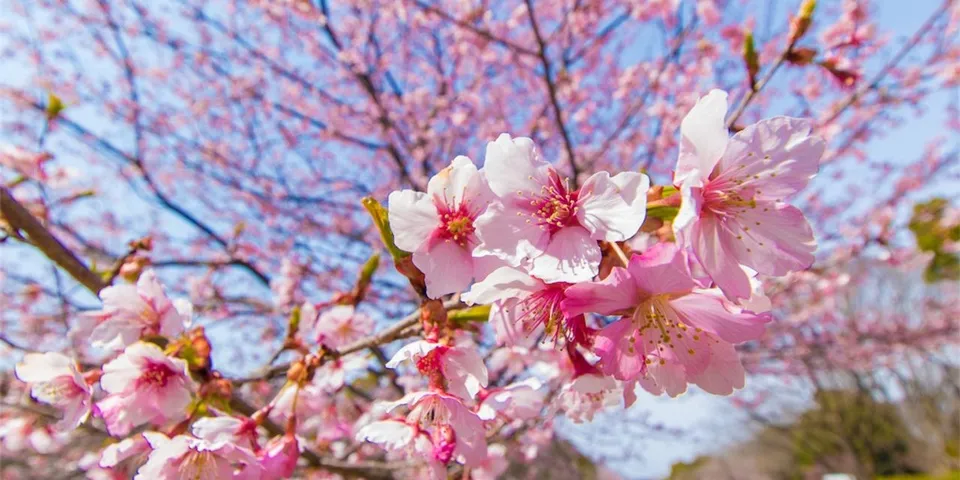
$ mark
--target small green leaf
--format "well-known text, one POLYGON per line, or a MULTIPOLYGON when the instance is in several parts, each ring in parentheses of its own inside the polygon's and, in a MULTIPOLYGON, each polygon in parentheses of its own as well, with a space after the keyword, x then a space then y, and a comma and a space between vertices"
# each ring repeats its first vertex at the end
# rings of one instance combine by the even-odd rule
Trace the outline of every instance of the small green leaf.
POLYGON ((388 212, 375 198, 367 196, 360 201, 370 215, 380 234, 382 242, 395 260, 399 260, 410 255, 410 253, 403 251, 396 246, 393 233, 390 227, 388 217, 388 212))
POLYGON ((46 113, 48 120, 52 120, 58 117, 61 112, 66 108, 65 104, 62 101, 58 96, 52 93, 48 93, 48 100, 46 108, 46 113))
POLYGON ((647 209, 647 216, 657 218, 666 221, 672 221, 676 217, 680 207, 668 206, 655 206, 647 209))
POLYGON ((448 320, 454 323, 461 325, 473 322, 486 322, 489 318, 491 307, 488 305, 480 305, 472 307, 448 312, 448 320))

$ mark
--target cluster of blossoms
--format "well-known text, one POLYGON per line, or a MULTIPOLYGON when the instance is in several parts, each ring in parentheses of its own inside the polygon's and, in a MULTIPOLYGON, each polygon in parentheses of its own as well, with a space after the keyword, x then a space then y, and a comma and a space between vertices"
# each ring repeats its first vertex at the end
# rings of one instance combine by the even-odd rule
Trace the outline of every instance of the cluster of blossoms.
MULTIPOLYGON (((798 209, 784 202, 815 174, 824 145, 804 120, 778 117, 749 126, 730 136, 725 125, 726 93, 714 90, 700 100, 682 122, 680 154, 672 186, 654 187, 642 172, 594 173, 581 183, 565 178, 541 156, 532 140, 502 135, 488 145, 482 169, 462 155, 429 181, 427 192, 397 191, 389 196, 389 224, 397 248, 411 253, 422 295, 423 338, 401 347, 383 366, 395 370, 391 385, 405 395, 393 402, 372 402, 368 410, 345 414, 336 394, 368 367, 368 358, 352 352, 323 357, 325 352, 343 350, 374 333, 373 319, 356 309, 357 298, 345 297, 324 305, 302 304, 284 347, 305 354, 271 402, 248 418, 225 414, 207 401, 217 396, 220 378, 209 370, 209 344, 195 341, 190 303, 170 300, 152 271, 142 272, 136 285, 112 286, 100 291, 103 309, 85 316, 73 333, 112 356, 101 368, 82 372, 75 360, 59 353, 28 354, 17 367, 16 375, 31 386, 33 398, 63 410, 62 427, 75 428, 92 416, 101 419, 109 435, 126 439, 103 450, 97 467, 108 470, 139 457, 138 478, 285 478, 295 470, 306 436, 327 446, 349 439, 377 444, 387 450, 386 458, 416 462, 420 477, 446 478, 449 464, 460 463, 476 478, 494 478, 506 468, 504 445, 488 445, 487 431, 515 432, 531 458, 544 439, 522 425, 561 412, 575 421, 589 421, 597 411, 623 401, 629 407, 636 399, 636 384, 652 394, 680 395, 692 384, 722 396, 744 386, 744 371, 734 345, 760 338, 771 318, 758 279, 804 269, 815 260, 812 230, 798 209), (485 357, 475 337, 449 320, 439 300, 452 296, 470 305, 488 305, 497 346, 485 357), (286 434, 265 438, 262 427, 266 421, 287 424, 286 434), (653 209, 661 211, 656 228, 644 228, 653 209)), ((283 303, 294 302, 289 286, 282 286, 283 303)), ((360 446, 353 455, 370 454, 360 446)))
MULTIPOLYGON (((734 345, 760 338, 771 318, 757 276, 779 276, 811 266, 815 242, 810 227, 799 210, 784 201, 804 187, 817 170, 825 146, 804 120, 782 117, 761 121, 730 136, 725 124, 727 93, 714 90, 700 100, 682 122, 680 154, 670 194, 652 190, 647 175, 631 172, 593 174, 577 188, 542 157, 531 139, 502 135, 487 146, 482 169, 463 155, 429 181, 427 193, 405 190, 389 195, 389 220, 398 248, 411 252, 414 265, 423 273, 427 297, 438 298, 459 292, 466 303, 489 305, 498 344, 526 350, 542 339, 564 350, 572 373, 554 405, 575 420, 592 418, 593 412, 617 401, 618 393, 631 405, 637 383, 650 393, 678 396, 692 383, 711 393, 724 395, 744 386, 744 373, 734 345), (648 198, 676 211, 671 234, 650 243, 640 231, 646 219, 648 198)), ((481 422, 490 419, 490 405, 475 396, 486 386, 487 373, 481 358, 470 348, 430 339, 405 346, 387 366, 410 360, 430 382, 429 390, 410 394, 385 406, 386 413, 407 405, 410 414, 373 423, 360 430, 358 438, 431 458, 438 464, 457 459, 466 465, 478 465, 484 457, 481 422)))

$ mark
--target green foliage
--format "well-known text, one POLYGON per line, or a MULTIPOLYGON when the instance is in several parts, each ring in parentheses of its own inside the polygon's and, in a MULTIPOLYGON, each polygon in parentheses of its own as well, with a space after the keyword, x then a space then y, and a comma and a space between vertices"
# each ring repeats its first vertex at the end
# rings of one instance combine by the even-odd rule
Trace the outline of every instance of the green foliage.
POLYGON ((911 472, 906 466, 910 446, 908 430, 894 404, 877 402, 868 394, 857 391, 837 390, 824 390, 814 395, 817 407, 803 413, 791 427, 795 460, 799 466, 811 466, 817 464, 825 457, 853 456, 859 464, 866 466, 876 475, 911 472))
POLYGON ((929 283, 945 280, 960 280, 960 256, 946 248, 951 244, 960 241, 960 223, 947 224, 944 218, 949 202, 942 198, 935 198, 927 202, 915 205, 913 215, 908 225, 915 236, 918 248, 923 251, 932 253, 933 257, 927 267, 924 274, 925 281, 929 283))
POLYGON ((696 478, 699 470, 710 461, 710 456, 699 456, 690 462, 676 462, 671 467, 670 475, 666 478, 669 480, 680 480, 688 478, 696 478))

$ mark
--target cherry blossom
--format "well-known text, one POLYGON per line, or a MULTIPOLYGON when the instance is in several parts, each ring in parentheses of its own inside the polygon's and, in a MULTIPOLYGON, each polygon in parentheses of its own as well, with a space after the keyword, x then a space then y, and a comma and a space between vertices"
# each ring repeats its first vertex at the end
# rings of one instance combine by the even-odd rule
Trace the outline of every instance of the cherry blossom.
MULTIPOLYGON (((355 306, 345 305, 337 305, 323 312, 315 322, 314 336, 317 341, 333 348, 338 348, 371 333, 374 325, 372 319, 364 313, 356 311, 355 306)), ((311 313, 307 309, 304 313, 311 313)))
POLYGON ((92 389, 80 373, 74 360, 62 354, 51 352, 26 354, 21 362, 16 365, 15 371, 18 378, 31 385, 31 395, 38 401, 52 405, 63 411, 63 417, 58 426, 63 429, 73 429, 85 421, 90 416, 92 405, 92 389))
POLYGON ((108 395, 97 404, 97 409, 112 435, 125 436, 133 427, 146 423, 161 424, 170 419, 180 419, 186 416, 186 409, 192 399, 191 391, 196 387, 187 370, 187 364, 183 360, 166 356, 160 348, 150 343, 138 342, 127 347, 120 356, 104 365, 100 385, 108 395))
POLYGON ((178 480, 184 478, 260 479, 262 472, 255 456, 248 450, 226 441, 212 442, 185 435, 180 435, 170 438, 163 434, 155 432, 142 433, 152 449, 147 461, 137 472, 134 480, 178 480))
POLYGON ((565 292, 571 284, 566 282, 548 283, 527 273, 520 269, 509 267, 501 267, 491 273, 481 281, 474 284, 470 290, 462 295, 462 299, 468 303, 491 304, 497 305, 491 316, 500 343, 513 345, 544 329, 555 341, 561 338, 573 344, 586 344, 593 331, 586 326, 583 315, 566 315, 561 305, 566 297, 565 292))
POLYGON ((695 383, 708 368, 715 383, 701 385, 717 393, 729 393, 729 388, 719 379, 730 379, 733 388, 742 387, 742 369, 738 362, 729 362, 732 344, 760 338, 770 315, 743 310, 736 311, 719 295, 700 290, 688 270, 683 256, 674 244, 658 244, 641 255, 633 255, 627 268, 616 267, 605 280, 580 284, 569 288, 563 306, 571 315, 592 312, 623 317, 598 331, 595 344, 602 371, 621 380, 635 380, 650 375, 671 397, 685 391, 687 380, 695 383))
POLYGON ((100 292, 100 298, 103 303, 103 309, 88 316, 96 323, 90 334, 90 341, 93 346, 114 350, 120 350, 146 336, 158 335, 170 338, 176 337, 183 332, 184 320, 176 306, 166 295, 154 272, 149 269, 141 274, 136 285, 121 285, 107 287, 100 292))
POLYGON ((744 265, 766 275, 780 275, 807 268, 813 263, 816 244, 810 227, 800 210, 784 202, 788 197, 803 188, 816 173, 825 147, 823 140, 810 134, 812 124, 805 120, 778 116, 750 125, 729 139, 724 121, 727 108, 727 93, 715 89, 698 101, 685 118, 681 126, 682 140, 674 183, 680 186, 683 200, 673 228, 679 245, 691 250, 715 283, 732 299, 744 299, 750 296, 748 277, 739 266, 744 265))
POLYGON ((460 399, 440 392, 430 391, 409 393, 397 401, 385 403, 384 408, 388 413, 402 406, 406 406, 410 410, 406 417, 406 422, 412 425, 417 425, 421 428, 441 429, 445 442, 453 448, 451 452, 454 457, 462 456, 466 465, 476 465, 484 460, 486 453, 486 443, 482 421, 476 414, 463 404, 460 399))
POLYGON ((477 255, 494 255, 516 267, 529 264, 531 274, 548 282, 573 282, 591 279, 598 271, 601 253, 596 241, 625 241, 637 232, 645 218, 646 193, 650 181, 644 174, 624 172, 611 177, 607 172, 599 172, 588 178, 580 189, 573 189, 568 179, 563 179, 554 167, 542 159, 531 138, 514 138, 503 134, 487 146, 484 169, 491 190, 500 198, 475 222, 480 243, 476 250, 477 255))
POLYGON ((466 289, 475 274, 475 263, 472 253, 477 244, 474 221, 486 210, 493 198, 483 175, 468 157, 457 156, 449 166, 430 179, 426 193, 404 190, 391 193, 389 199, 389 220, 398 247, 413 253, 413 262, 425 275, 428 296, 434 298, 466 289))
POLYGON ((482 358, 474 348, 453 346, 449 346, 424 340, 420 340, 407 345, 401 348, 386 365, 389 368, 397 368, 401 363, 410 362, 414 364, 420 373, 430 378, 440 376, 446 380, 446 387, 450 393, 465 399, 474 398, 480 390, 488 385, 488 373, 482 358))

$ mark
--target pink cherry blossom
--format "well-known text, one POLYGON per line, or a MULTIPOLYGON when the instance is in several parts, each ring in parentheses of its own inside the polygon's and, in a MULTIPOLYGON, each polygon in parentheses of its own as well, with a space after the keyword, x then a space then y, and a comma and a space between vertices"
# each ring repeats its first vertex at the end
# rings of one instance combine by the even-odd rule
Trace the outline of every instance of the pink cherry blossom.
POLYGON ((118 351, 146 336, 157 335, 172 338, 182 334, 184 327, 184 319, 178 311, 175 304, 168 298, 152 269, 142 273, 136 285, 120 285, 104 288, 99 295, 103 303, 103 309, 88 315, 96 322, 90 335, 90 341, 93 346, 118 351))
POLYGON ((483 392, 477 414, 484 420, 491 420, 500 415, 508 419, 516 419, 527 420, 539 416, 547 393, 542 388, 541 382, 535 378, 528 378, 528 379, 499 388, 483 392))
POLYGON ((134 457, 144 454, 150 451, 150 447, 145 438, 141 435, 135 435, 111 444, 102 450, 98 464, 101 468, 115 468, 123 462, 134 457))
POLYGON ((109 395, 97 404, 97 409, 106 423, 108 431, 113 435, 124 436, 134 427, 145 423, 160 424, 168 420, 183 418, 192 399, 191 392, 195 385, 188 372, 186 362, 176 358, 167 357, 159 347, 151 343, 139 342, 127 347, 120 356, 104 365, 100 386, 109 395))
POLYGON ((789 117, 776 117, 748 126, 732 137, 728 137, 724 119, 727 108, 726 92, 714 90, 699 100, 684 119, 681 128, 682 139, 674 183, 680 186, 682 198, 681 208, 674 223, 674 232, 681 247, 690 249, 716 284, 732 300, 751 296, 748 278, 739 265, 744 265, 766 275, 780 275, 809 267, 813 262, 816 245, 811 228, 800 211, 784 201, 803 188, 817 171, 825 146, 823 140, 810 134, 811 126, 808 121, 789 117))
POLYGON ((292 434, 286 434, 271 439, 259 453, 260 465, 262 472, 260 478, 265 480, 284 479, 291 477, 296 467, 300 452, 300 448, 297 438, 292 434))
POLYGON ((31 385, 31 396, 38 401, 57 407, 63 411, 63 417, 57 428, 68 429, 76 428, 88 418, 92 407, 92 389, 78 371, 76 362, 71 358, 59 353, 49 352, 47 353, 29 353, 24 356, 21 362, 16 365, 15 372, 18 378, 31 385))
POLYGON ((481 389, 488 385, 488 373, 483 361, 476 348, 444 345, 424 340, 419 340, 402 347, 385 366, 396 369, 401 363, 410 362, 415 364, 419 372, 429 378, 435 375, 439 375, 446 380, 446 388, 451 393, 465 399, 474 398, 481 389))
POLYGON ((475 468, 471 471, 471 478, 474 480, 495 480, 499 479, 509 466, 509 462, 506 457, 507 453, 507 449, 505 445, 501 444, 495 444, 488 447, 487 459, 479 466, 475 468))
MULTIPOLYGON (((599 365, 604 373, 626 381, 652 376, 670 396, 675 396, 685 390, 687 381, 694 381, 709 370, 716 377, 736 380, 739 363, 731 364, 728 352, 721 344, 738 343, 760 337, 770 317, 734 307, 721 296, 709 291, 699 290, 688 270, 683 256, 674 244, 658 244, 641 255, 633 255, 627 269, 616 267, 604 281, 577 285, 569 289, 563 306, 571 314, 590 312, 623 317, 600 330, 595 340, 595 350, 600 359, 599 365)), ((713 389, 724 391, 730 390, 719 385, 709 385, 713 389)))
POLYGON ((138 471, 135 480, 179 480, 185 478, 210 479, 260 479, 262 473, 257 459, 249 450, 225 441, 212 442, 185 435, 180 435, 170 438, 160 433, 146 432, 142 435, 147 439, 152 449, 147 461, 138 471))
POLYGON ((544 329, 555 341, 561 338, 572 344, 586 344, 593 332, 586 325, 583 315, 566 315, 561 305, 566 297, 565 292, 571 284, 563 282, 549 283, 528 274, 520 269, 509 267, 501 267, 491 273, 481 281, 474 284, 470 290, 461 296, 466 303, 496 304, 497 308, 493 311, 491 320, 497 333, 497 342, 514 345, 544 329))
POLYGON ((358 312, 354 306, 348 305, 337 305, 323 312, 316 321, 314 335, 316 340, 331 348, 339 348, 373 332, 374 324, 372 319, 364 313, 358 312))
POLYGON ((435 298, 467 289, 475 274, 475 263, 472 253, 477 244, 474 222, 487 207, 493 199, 483 175, 468 157, 457 156, 449 166, 430 179, 426 193, 404 190, 391 193, 389 197, 389 221, 398 247, 413 253, 413 263, 424 273, 428 296, 435 298))
POLYGON ((487 146, 484 170, 491 190, 500 199, 475 221, 480 243, 475 254, 496 256, 516 267, 529 263, 531 274, 548 282, 573 282, 591 279, 598 271, 601 254, 597 241, 623 241, 635 235, 645 218, 646 193, 650 181, 644 174, 625 172, 612 177, 606 172, 599 172, 589 177, 580 189, 574 191, 568 181, 562 178, 555 168, 541 158, 532 140, 528 138, 513 138, 504 134, 487 146))
POLYGON ((591 422, 596 413, 618 404, 621 393, 618 384, 613 378, 592 374, 579 376, 564 386, 555 400, 555 408, 561 409, 572 422, 576 423, 591 422))
POLYGON ((486 441, 482 420, 458 398, 441 392, 431 391, 411 392, 395 402, 388 402, 384 406, 388 413, 404 405, 410 410, 406 418, 406 423, 425 429, 449 428, 448 435, 453 436, 454 455, 463 457, 465 465, 477 465, 486 457, 486 441))

